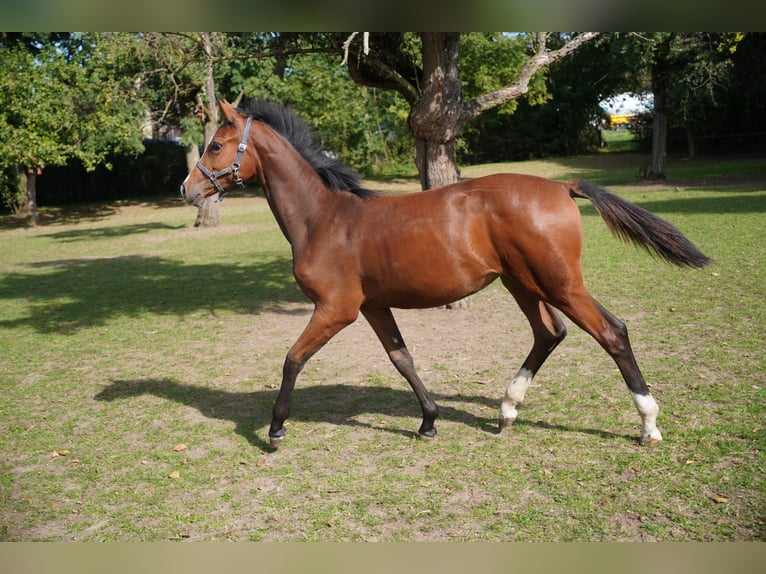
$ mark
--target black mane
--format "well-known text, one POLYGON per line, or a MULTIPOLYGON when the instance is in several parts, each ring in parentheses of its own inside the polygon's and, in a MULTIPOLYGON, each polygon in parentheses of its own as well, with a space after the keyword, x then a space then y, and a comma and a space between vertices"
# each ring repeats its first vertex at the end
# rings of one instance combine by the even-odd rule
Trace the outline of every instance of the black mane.
POLYGON ((237 110, 242 113, 269 126, 287 139, 296 150, 311 166, 329 188, 335 190, 347 191, 366 199, 377 194, 372 191, 361 187, 362 176, 331 156, 322 146, 317 136, 307 124, 292 111, 286 107, 275 102, 260 100, 253 100, 244 108, 237 110))

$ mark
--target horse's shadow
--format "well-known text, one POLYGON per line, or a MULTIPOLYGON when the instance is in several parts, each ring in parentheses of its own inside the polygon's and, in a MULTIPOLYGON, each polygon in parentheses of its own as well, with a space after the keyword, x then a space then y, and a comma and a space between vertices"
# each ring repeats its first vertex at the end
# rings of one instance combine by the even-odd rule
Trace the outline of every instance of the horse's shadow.
MULTIPOLYGON (((251 392, 235 392, 185 384, 169 378, 159 379, 143 379, 115 380, 96 395, 95 400, 110 401, 146 395, 152 395, 195 408, 205 417, 232 421, 235 425, 235 432, 263 451, 273 450, 266 439, 256 431, 270 422, 273 402, 276 397, 276 390, 258 390, 251 392)), ((415 395, 406 389, 335 384, 295 388, 293 395, 292 419, 308 422, 328 422, 340 425, 373 428, 371 424, 358 420, 358 415, 371 414, 389 417, 406 417, 419 416, 420 411, 415 395)), ((499 402, 482 396, 451 395, 432 393, 440 409, 439 420, 462 423, 490 434, 498 434, 497 419, 477 415, 464 407, 466 403, 489 406, 493 415, 499 402)), ((606 438, 624 438, 624 436, 607 431, 518 419, 514 425, 536 427, 567 432, 578 432, 597 435, 606 438)), ((414 430, 374 425, 375 430, 413 437, 417 434, 414 430)))

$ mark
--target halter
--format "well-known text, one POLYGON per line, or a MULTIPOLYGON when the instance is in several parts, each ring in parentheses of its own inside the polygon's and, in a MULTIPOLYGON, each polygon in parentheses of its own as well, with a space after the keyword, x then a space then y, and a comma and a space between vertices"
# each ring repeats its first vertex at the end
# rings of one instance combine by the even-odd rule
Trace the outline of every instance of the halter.
POLYGON ((247 140, 252 121, 252 117, 248 117, 241 141, 238 146, 236 158, 230 166, 214 173, 209 170, 199 160, 197 166, 201 172, 211 180, 217 190, 219 196, 218 201, 221 202, 228 191, 224 189, 218 180, 221 177, 231 173, 236 184, 240 188, 245 188, 246 184, 239 176, 240 163, 244 153, 247 148, 247 140))

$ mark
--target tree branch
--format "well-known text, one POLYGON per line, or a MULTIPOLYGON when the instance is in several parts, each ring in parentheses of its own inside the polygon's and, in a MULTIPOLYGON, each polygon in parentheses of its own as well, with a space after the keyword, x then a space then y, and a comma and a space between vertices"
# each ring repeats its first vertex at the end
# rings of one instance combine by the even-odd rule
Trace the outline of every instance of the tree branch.
MULTIPOLYGON (((340 65, 346 65, 348 61, 350 46, 353 40, 358 34, 358 32, 354 32, 343 42, 342 46, 344 53, 344 58, 340 65)), ((369 32, 363 32, 363 52, 366 57, 369 53, 369 32)))
POLYGON ((379 33, 371 37, 370 33, 363 33, 362 40, 362 49, 351 54, 351 44, 359 33, 351 33, 341 47, 344 53, 344 61, 353 80, 360 85, 398 91, 411 104, 417 100, 420 94, 417 85, 420 71, 412 62, 409 55, 402 51, 402 33, 379 33), (369 47, 372 41, 375 45, 375 49, 371 55, 369 47))
POLYGON ((535 54, 527 61, 522 69, 516 82, 510 85, 477 97, 465 103, 460 116, 460 123, 464 125, 486 111, 507 102, 518 98, 527 93, 531 79, 540 69, 562 58, 572 52, 580 46, 598 36, 599 32, 588 32, 577 35, 558 50, 549 51, 546 46, 547 36, 546 32, 537 32, 534 43, 536 47, 535 54))

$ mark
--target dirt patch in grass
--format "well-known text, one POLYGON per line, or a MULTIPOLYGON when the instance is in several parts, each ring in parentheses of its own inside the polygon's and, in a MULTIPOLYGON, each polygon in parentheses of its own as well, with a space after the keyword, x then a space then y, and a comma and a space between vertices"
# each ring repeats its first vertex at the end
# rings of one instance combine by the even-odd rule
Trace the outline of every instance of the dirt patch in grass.
MULTIPOLYGON (((473 298, 471 310, 449 310, 442 308, 418 310, 394 310, 397 322, 424 382, 435 382, 459 396, 474 396, 478 393, 496 396, 498 409, 504 387, 519 367, 532 343, 531 332, 511 296, 500 287, 494 287, 473 298)), ((338 334, 310 360, 299 379, 299 385, 313 384, 374 385, 379 379, 399 378, 372 330, 361 315, 359 319, 338 334)), ((306 303, 286 306, 277 313, 264 313, 253 319, 258 326, 243 339, 243 345, 270 354, 279 354, 280 348, 285 352, 308 322, 312 306, 306 303)), ((274 385, 279 383, 281 363, 274 362, 274 385)), ((416 402, 413 416, 420 415, 416 402)), ((403 388, 410 389, 405 380, 401 378, 403 388)))

